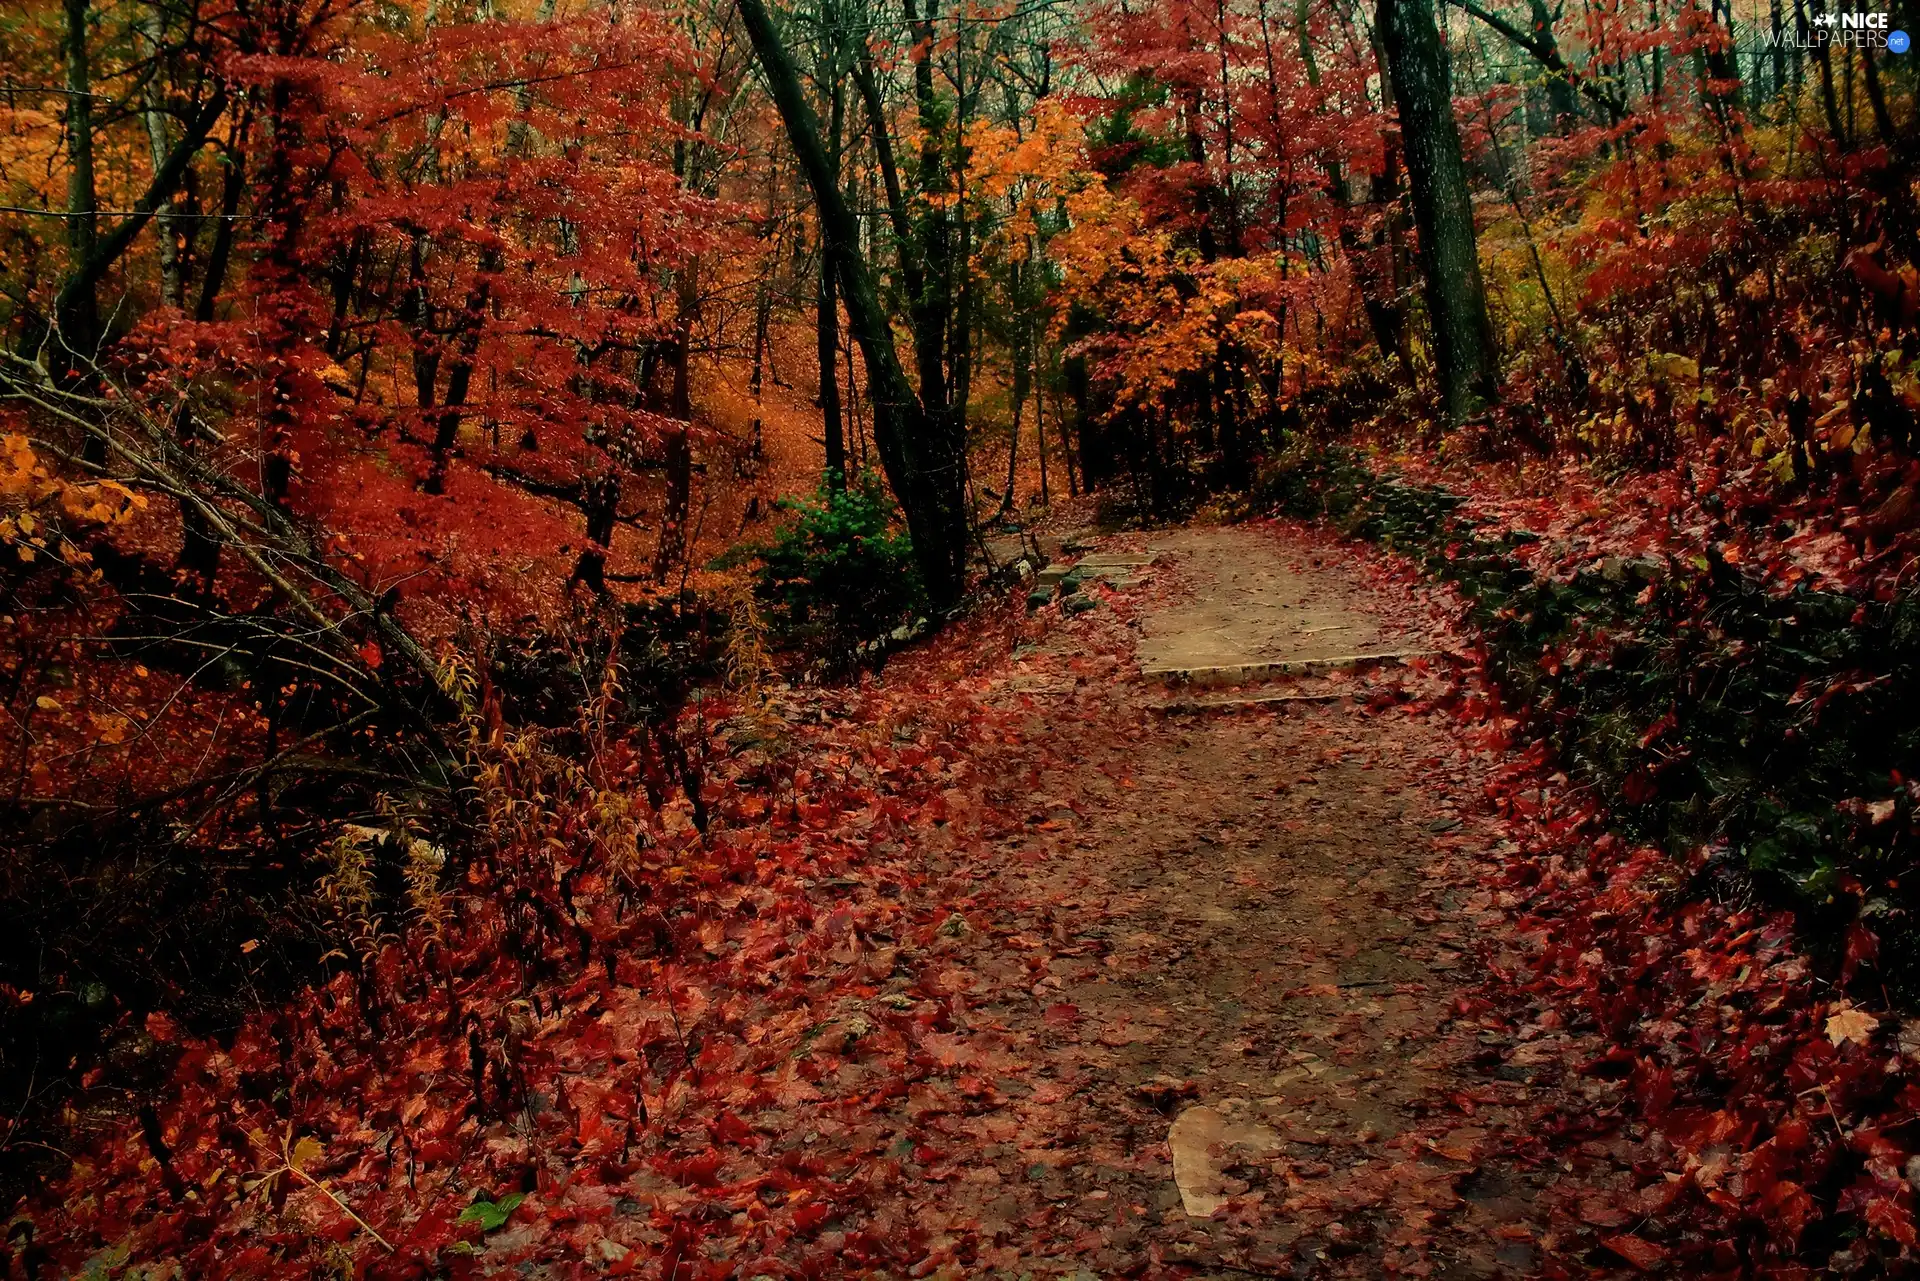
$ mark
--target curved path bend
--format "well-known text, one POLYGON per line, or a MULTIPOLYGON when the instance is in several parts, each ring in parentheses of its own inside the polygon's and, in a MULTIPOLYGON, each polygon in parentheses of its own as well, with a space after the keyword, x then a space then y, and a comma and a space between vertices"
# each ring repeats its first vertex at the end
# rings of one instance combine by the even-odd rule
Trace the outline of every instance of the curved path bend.
POLYGON ((1489 966, 1518 966, 1523 943, 1503 934, 1481 856, 1500 834, 1473 804, 1483 766, 1424 701, 1446 689, 1444 632, 1411 604, 1417 589, 1372 579, 1346 555, 1269 528, 1200 528, 1106 540, 1084 558, 1108 581, 1086 589, 1103 606, 1053 624, 989 682, 989 701, 1033 715, 1059 755, 1022 834, 1003 840, 992 863, 999 913, 990 930, 960 932, 941 961, 951 990, 985 994, 962 1020, 975 1039, 1026 1061, 1025 1086, 978 1095, 967 1115, 942 1118, 956 1148, 918 1170, 925 1199, 899 1211, 938 1243, 943 1231, 991 1238, 975 1266, 1003 1276, 1538 1276, 1573 1233, 1592 1254, 1595 1226, 1577 1219, 1586 1192, 1624 1182, 1629 1153, 1591 1142, 1574 1169, 1515 1156, 1547 1118, 1576 1116, 1615 1086, 1578 1077, 1553 1018, 1520 1028, 1474 1017, 1469 996, 1489 966))

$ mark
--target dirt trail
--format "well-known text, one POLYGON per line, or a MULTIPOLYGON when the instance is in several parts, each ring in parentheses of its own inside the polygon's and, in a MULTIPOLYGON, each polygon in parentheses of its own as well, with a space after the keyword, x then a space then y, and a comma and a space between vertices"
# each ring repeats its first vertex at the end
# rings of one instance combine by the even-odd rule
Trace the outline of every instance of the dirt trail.
MULTIPOLYGON (((985 1002, 958 1018, 986 1069, 996 1053, 1030 1068, 1005 1095, 983 1079, 969 1115, 948 1119, 955 1154, 919 1153, 921 1179, 943 1188, 912 1212, 930 1234, 980 1226, 999 1246, 980 1261, 1009 1275, 1532 1276, 1554 1242, 1549 1206, 1574 1205, 1581 1189, 1565 1170, 1525 1170, 1500 1153, 1543 1112, 1578 1112, 1603 1084, 1559 1085, 1566 1042, 1550 1027, 1525 1030, 1517 1047, 1455 1007, 1487 957, 1512 962, 1475 860, 1495 830, 1465 805, 1473 770, 1437 719, 1384 707, 1392 693, 1338 672, 1315 680, 1326 701, 1184 717, 1155 712, 1164 694, 1139 668, 1441 648, 1347 563, 1267 530, 1197 529, 1158 539, 1110 540, 1102 552, 1157 552, 1156 569, 1019 655, 993 695, 1044 717, 1063 767, 1045 778, 1025 836, 1003 842, 994 881, 995 919, 984 929, 957 925, 947 956, 932 963, 960 1009, 971 989, 985 1002)), ((1624 1165, 1596 1149, 1578 1179, 1610 1182, 1624 1165)), ((1432 680, 1417 662, 1393 679, 1409 686, 1432 680)))

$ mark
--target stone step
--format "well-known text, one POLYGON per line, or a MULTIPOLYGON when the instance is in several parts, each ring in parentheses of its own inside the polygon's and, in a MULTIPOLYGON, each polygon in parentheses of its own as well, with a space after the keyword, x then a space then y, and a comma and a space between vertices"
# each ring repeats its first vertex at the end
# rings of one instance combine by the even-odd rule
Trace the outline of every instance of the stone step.
POLYGON ((1151 710, 1167 715, 1188 715, 1259 708, 1285 710, 1289 705, 1324 704, 1355 696, 1352 691, 1302 694, 1271 694, 1205 699, 1171 699, 1162 703, 1149 704, 1151 710))
POLYGON ((1027 600, 1028 609, 1038 609, 1049 603, 1056 592, 1063 597, 1071 598, 1078 592, 1081 584, 1091 581, 1103 581, 1119 591, 1131 590, 1146 580, 1143 571, 1156 564, 1156 558, 1150 555, 1094 553, 1083 557, 1073 564, 1050 564, 1037 573, 1027 600))
POLYGON ((1156 564, 1157 557, 1151 554, 1092 553, 1080 558, 1078 567, 1090 570, 1121 569, 1137 568, 1156 564))
POLYGON ((1315 675, 1335 671, 1354 671, 1381 665, 1399 665, 1416 659, 1448 656, 1446 651, 1423 649, 1337 656, 1314 659, 1274 660, 1205 665, 1145 667, 1141 671, 1141 677, 1176 686, 1216 687, 1243 684, 1278 677, 1315 675))

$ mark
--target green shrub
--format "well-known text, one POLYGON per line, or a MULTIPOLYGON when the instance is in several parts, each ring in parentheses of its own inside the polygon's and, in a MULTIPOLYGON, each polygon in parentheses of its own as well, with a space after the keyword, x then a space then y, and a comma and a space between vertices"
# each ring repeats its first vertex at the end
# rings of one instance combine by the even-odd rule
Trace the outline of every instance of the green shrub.
POLYGON ((923 594, 907 534, 896 526, 892 504, 879 477, 867 472, 843 490, 824 482, 810 499, 781 501, 793 518, 761 552, 758 592, 771 608, 774 624, 788 641, 821 651, 831 664, 852 666, 860 646, 910 622, 923 605, 923 594))

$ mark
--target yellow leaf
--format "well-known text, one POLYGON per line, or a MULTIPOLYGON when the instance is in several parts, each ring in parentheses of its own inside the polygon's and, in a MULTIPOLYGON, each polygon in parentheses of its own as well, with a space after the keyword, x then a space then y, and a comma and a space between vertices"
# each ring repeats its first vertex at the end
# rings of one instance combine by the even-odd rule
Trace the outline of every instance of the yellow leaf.
POLYGON ((1878 1028, 1879 1020, 1866 1012, 1850 1006, 1842 1006, 1826 1019, 1826 1032, 1833 1045, 1838 1046, 1850 1041, 1865 1044, 1878 1028))
POLYGON ((292 1147, 289 1159, 290 1168, 303 1171, 309 1165, 321 1159, 324 1154, 324 1148, 319 1140, 310 1136, 301 1139, 292 1147))
POLYGON ((0 496, 30 500, 37 498, 44 489, 46 476, 25 436, 9 435, 0 441, 0 496))
POLYGON ((1651 356, 1647 360, 1655 376, 1668 380, 1698 380, 1698 363, 1691 358, 1682 355, 1661 353, 1651 356))
POLYGON ((98 484, 69 486, 61 495, 62 506, 70 518, 98 524, 111 524, 146 506, 144 498, 115 482, 102 482, 98 484))
POLYGON ((51 696, 41 695, 36 698, 35 705, 42 710, 57 711, 61 709, 61 704, 51 696))

